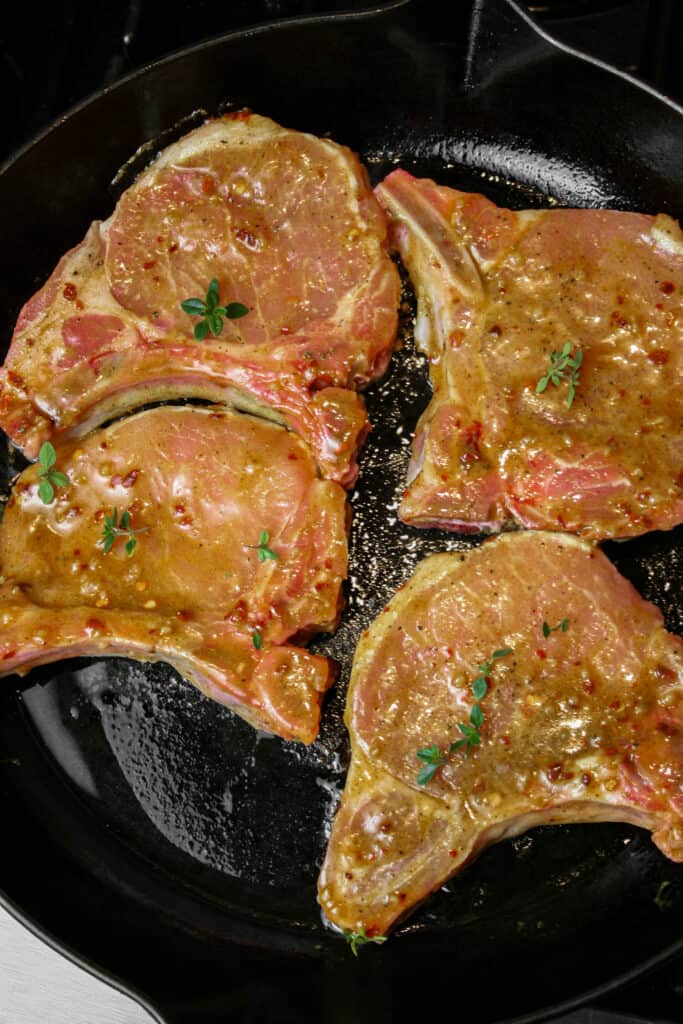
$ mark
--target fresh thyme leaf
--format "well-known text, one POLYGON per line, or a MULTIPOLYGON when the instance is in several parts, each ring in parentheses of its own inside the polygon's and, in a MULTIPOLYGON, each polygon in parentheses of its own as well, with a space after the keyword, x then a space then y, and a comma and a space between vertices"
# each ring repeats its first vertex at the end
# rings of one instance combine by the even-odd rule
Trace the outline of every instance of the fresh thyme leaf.
POLYGON ((569 619, 565 618, 556 625, 552 627, 544 620, 542 624, 542 631, 544 638, 548 638, 550 634, 556 631, 567 632, 569 625, 569 619))
POLYGON ((42 479, 38 488, 38 493, 41 500, 44 504, 50 504, 54 498, 54 489, 51 483, 46 479, 42 479))
POLYGON ((572 357, 571 350, 571 342, 566 342, 561 351, 553 350, 550 356, 550 366, 546 374, 539 379, 535 389, 537 394, 543 393, 550 382, 555 386, 559 386, 562 381, 567 381, 569 385, 567 407, 571 407, 576 393, 576 389, 580 383, 579 373, 583 359, 583 351, 578 347, 572 357))
POLYGON ((239 302, 231 302, 225 309, 225 314, 228 319, 238 319, 248 314, 249 310, 247 306, 239 302))
POLYGON ((417 758, 425 763, 416 777, 419 785, 424 785, 431 780, 437 770, 447 762, 447 760, 440 750, 437 744, 433 744, 428 747, 422 748, 416 752, 417 758))
POLYGON ((128 557, 132 557, 137 545, 137 535, 148 531, 149 527, 141 527, 133 530, 130 525, 131 518, 128 510, 123 511, 119 519, 118 509, 114 508, 111 515, 105 514, 101 539, 102 549, 105 554, 110 552, 117 538, 126 538, 125 550, 128 557))
POLYGON ((258 554, 258 558, 259 562, 264 562, 267 560, 279 560, 279 555, 269 547, 269 534, 267 530, 262 530, 259 537, 259 541, 257 545, 246 545, 247 548, 256 550, 258 554))
POLYGON ((200 316, 206 314, 206 304, 200 299, 196 298, 192 298, 181 302, 181 309, 189 315, 196 315, 200 316))
POLYGON ((439 765, 423 765, 417 776, 417 781, 418 785, 426 785, 432 778, 438 769, 439 765))
POLYGON ((208 308, 213 309, 219 304, 219 284, 217 279, 213 278, 208 285, 206 296, 206 304, 208 308))
POLYGON ((470 717, 470 721, 474 727, 478 730, 484 722, 484 715, 480 703, 475 703, 471 710, 470 717))
POLYGON ((357 957, 359 948, 369 943, 381 944, 386 941, 386 936, 367 936, 364 926, 358 931, 354 931, 346 929, 343 930, 344 937, 349 944, 352 954, 357 957))
POLYGON ((258 630, 254 630, 252 637, 253 646, 256 650, 260 650, 262 647, 262 638, 261 634, 258 630))
POLYGON ((481 701, 486 695, 488 691, 488 683, 486 678, 484 675, 480 675, 473 681, 471 688, 474 696, 477 701, 481 701))
POLYGON ((194 297, 183 300, 180 304, 183 311, 190 316, 199 316, 203 318, 194 326, 194 336, 196 340, 202 341, 208 336, 209 332, 215 337, 219 336, 223 329, 223 318, 236 319, 243 317, 249 312, 248 307, 238 302, 229 303, 227 307, 219 305, 220 294, 219 281, 214 277, 210 282, 204 300, 194 297))
POLYGON ((56 452, 53 446, 50 442, 45 442, 41 447, 39 454, 39 460, 42 470, 46 471, 56 464, 56 452))
POLYGON ((39 497, 44 504, 49 504, 55 499, 55 488, 66 488, 71 484, 67 475, 53 468, 56 463, 56 452, 51 442, 45 442, 41 447, 39 454, 39 467, 38 474, 40 481, 38 489, 39 497))
POLYGON ((492 660, 497 660, 501 658, 506 657, 512 653, 513 653, 513 649, 508 647, 496 650, 492 656, 492 660))

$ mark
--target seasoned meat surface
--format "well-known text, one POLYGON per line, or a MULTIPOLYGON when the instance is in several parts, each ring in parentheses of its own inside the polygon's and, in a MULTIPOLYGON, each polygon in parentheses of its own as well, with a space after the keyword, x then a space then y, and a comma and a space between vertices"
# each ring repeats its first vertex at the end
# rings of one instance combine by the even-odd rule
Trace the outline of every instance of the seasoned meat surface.
POLYGON ((384 373, 396 334, 399 279, 387 252, 385 219, 354 153, 333 142, 283 128, 258 115, 239 113, 212 120, 167 148, 122 196, 110 220, 92 225, 82 243, 64 256, 48 281, 21 311, 0 380, 0 424, 29 457, 35 457, 45 439, 81 434, 112 416, 153 400, 190 396, 215 400, 283 422, 307 439, 324 475, 349 486, 356 479, 356 453, 368 427, 364 404, 355 390, 384 373), (197 341, 193 334, 199 320, 180 308, 189 297, 204 300, 211 280, 218 281, 220 305, 239 302, 249 309, 240 319, 225 319, 220 334, 197 341))
POLYGON ((57 487, 53 502, 45 505, 39 495, 39 464, 21 473, 8 502, 0 529, 0 665, 3 674, 28 671, 36 665, 78 655, 118 655, 169 662, 208 695, 224 703, 258 727, 284 737, 311 742, 317 734, 321 698, 334 677, 330 663, 300 646, 316 632, 335 628, 341 606, 341 586, 347 567, 345 492, 334 482, 321 480, 305 443, 279 425, 224 409, 165 406, 137 414, 79 441, 62 442, 56 449, 56 469, 69 477, 69 487, 57 487), (109 552, 104 550, 103 529, 115 510, 134 533, 117 534, 109 552), (130 555, 125 548, 132 538, 136 542, 130 555))
POLYGON ((420 419, 415 438, 409 484, 399 512, 404 521, 419 526, 437 526, 462 532, 497 531, 511 523, 533 529, 568 530, 591 539, 634 536, 655 529, 670 529, 683 518, 683 234, 672 218, 602 210, 557 209, 517 212, 501 209, 482 196, 460 192, 396 170, 375 191, 391 218, 391 237, 411 275, 418 296, 417 344, 429 358, 434 397, 420 419), (541 384, 554 364, 557 379, 541 384))
POLYGON ((492 843, 537 825, 559 822, 626 821, 651 830, 656 845, 671 859, 683 862, 683 641, 665 630, 659 610, 641 598, 601 552, 567 533, 527 532, 503 534, 466 553, 429 556, 362 637, 354 661, 345 717, 352 739, 352 762, 319 881, 319 899, 329 919, 343 928, 379 935, 492 843), (472 730, 475 703, 481 711, 478 739, 468 746, 461 725, 472 730), (486 678, 485 694, 475 698, 475 680, 486 678), (417 777, 434 766, 432 778, 417 777))

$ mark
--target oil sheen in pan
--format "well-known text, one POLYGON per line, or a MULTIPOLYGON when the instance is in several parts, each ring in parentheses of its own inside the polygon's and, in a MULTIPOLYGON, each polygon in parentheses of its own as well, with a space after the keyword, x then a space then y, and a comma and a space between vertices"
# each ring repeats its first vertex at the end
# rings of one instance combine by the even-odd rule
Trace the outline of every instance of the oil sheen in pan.
MULTIPOLYGON (((341 677, 327 697, 319 740, 309 748, 261 734, 200 694, 168 667, 115 659, 57 665, 48 683, 25 687, 24 705, 43 743, 92 813, 136 854, 163 868, 177 884, 226 909, 239 911, 270 926, 293 926, 312 934, 323 929, 315 897, 315 883, 348 761, 348 743, 343 722, 345 691, 357 639, 423 557, 435 551, 466 549, 482 539, 407 527, 396 519, 416 420, 430 398, 426 366, 412 344, 414 297, 406 284, 402 305, 401 343, 385 379, 366 393, 373 428, 361 457, 361 474, 352 496, 351 558, 345 614, 336 635, 315 640, 313 648, 338 660, 341 677)), ((435 932, 496 919, 526 938, 568 925, 573 912, 572 887, 579 886, 595 922, 646 871, 657 880, 671 871, 644 831, 618 824, 544 828, 488 850, 478 862, 444 887, 450 895, 432 898, 402 929, 435 932)), ((610 556, 646 597, 658 601, 670 629, 683 633, 683 621, 676 588, 660 582, 680 578, 680 530, 606 547, 610 556)), ((416 162, 400 161, 407 169, 466 190, 483 191, 497 202, 517 208, 553 205, 556 200, 519 184, 438 159, 416 162)), ((370 156, 372 179, 379 181, 398 162, 370 156)))

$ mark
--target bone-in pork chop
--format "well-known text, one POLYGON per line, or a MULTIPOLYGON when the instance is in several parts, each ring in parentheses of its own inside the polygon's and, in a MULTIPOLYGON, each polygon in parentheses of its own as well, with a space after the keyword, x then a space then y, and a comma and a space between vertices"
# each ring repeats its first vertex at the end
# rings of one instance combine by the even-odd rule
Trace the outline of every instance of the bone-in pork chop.
POLYGON ((418 296, 416 342, 429 357, 434 396, 418 423, 408 486, 399 512, 405 522, 466 532, 497 531, 511 523, 534 529, 565 529, 593 539, 630 536, 672 527, 683 519, 683 234, 672 218, 601 210, 556 209, 518 212, 501 209, 482 196, 460 192, 396 170, 375 191, 391 217, 391 237, 409 271, 418 296))
POLYGON ((111 417, 148 401, 190 396, 219 401, 284 422, 307 439, 325 476, 349 486, 356 477, 356 451, 367 429, 365 407, 355 390, 384 373, 396 334, 399 276, 387 253, 385 218, 369 187, 364 169, 349 148, 284 128, 261 116, 239 113, 212 120, 167 148, 123 195, 108 222, 92 224, 83 242, 64 256, 45 285, 22 309, 0 380, 0 424, 27 456, 34 458, 45 439, 80 435, 111 417), (193 333, 200 319, 181 310, 181 303, 193 297, 203 301, 214 278, 221 306, 239 301, 250 312, 238 319, 224 319, 221 334, 197 341, 193 333))
POLYGON ((567 533, 507 533, 468 552, 429 556, 362 637, 356 653, 345 714, 353 745, 351 766, 320 878, 319 899, 329 919, 344 928, 378 936, 492 843, 537 825, 561 822, 624 821, 652 830, 654 843, 671 859, 683 862, 683 641, 665 630, 659 610, 641 598, 601 552, 567 533))
POLYGON ((306 443, 277 424, 226 410, 166 406, 141 413, 92 434, 84 441, 58 444, 53 471, 66 473, 71 485, 53 488, 55 499, 46 506, 39 495, 39 464, 20 475, 8 502, 0 530, 0 671, 23 674, 34 666, 72 656, 117 655, 172 664, 207 695, 222 702, 256 726, 286 738, 312 742, 317 733, 322 695, 334 679, 331 663, 300 646, 317 631, 335 628, 347 563, 345 492, 335 483, 319 479, 306 443), (108 552, 104 543, 105 517, 119 529, 108 552))

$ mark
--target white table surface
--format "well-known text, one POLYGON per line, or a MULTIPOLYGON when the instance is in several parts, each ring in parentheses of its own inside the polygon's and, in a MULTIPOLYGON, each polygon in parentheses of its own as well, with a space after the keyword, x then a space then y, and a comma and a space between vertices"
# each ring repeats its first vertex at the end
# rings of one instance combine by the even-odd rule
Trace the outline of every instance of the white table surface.
POLYGON ((148 1012, 131 999, 83 970, 42 942, 0 907, 0 1024, 151 1024, 156 1020, 148 1012))

